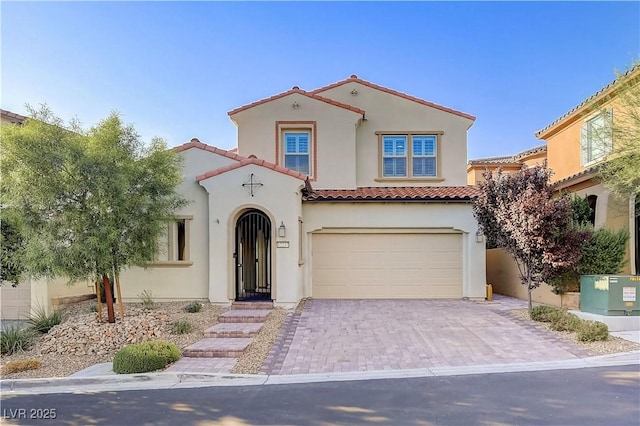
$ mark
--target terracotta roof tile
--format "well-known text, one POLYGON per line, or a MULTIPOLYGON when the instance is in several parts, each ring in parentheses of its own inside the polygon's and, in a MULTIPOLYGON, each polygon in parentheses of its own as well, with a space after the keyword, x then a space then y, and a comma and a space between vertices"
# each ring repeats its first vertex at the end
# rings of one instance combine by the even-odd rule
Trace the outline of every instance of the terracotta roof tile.
POLYGON ((598 170, 599 165, 595 165, 585 169, 579 172, 564 178, 559 181, 553 182, 553 186, 558 190, 589 179, 595 176, 598 170))
POLYGON ((469 201, 478 194, 478 190, 472 186, 424 186, 422 187, 359 187, 355 189, 326 189, 314 190, 305 197, 305 201, 469 201))
POLYGON ((14 123, 22 124, 28 117, 9 111, 8 110, 0 109, 0 115, 6 119, 14 123))
POLYGON ((547 151, 547 147, 546 144, 531 148, 511 156, 490 157, 470 160, 468 162, 469 165, 496 164, 517 164, 524 158, 536 154, 547 151))
POLYGON ((196 181, 200 182, 200 181, 208 179, 212 177, 220 175, 229 171, 249 165, 255 165, 273 170, 277 172, 297 178, 303 181, 307 180, 307 175, 288 169, 277 166, 274 164, 261 159, 253 158, 243 158, 241 161, 219 168, 196 177, 196 181))
POLYGON ((181 152, 187 150, 191 148, 196 148, 207 151, 212 152, 225 157, 239 161, 246 158, 230 151, 226 151, 216 147, 202 143, 197 138, 193 138, 190 142, 183 144, 173 148, 175 152, 181 152))
POLYGON ((246 105, 239 107, 228 112, 228 115, 231 116, 248 109, 279 99, 292 94, 299 94, 318 101, 355 112, 359 114, 365 115, 365 111, 357 107, 335 101, 306 91, 294 86, 292 89, 261 100, 256 101, 246 105))
POLYGON ((370 82, 359 78, 355 75, 352 75, 348 78, 337 82, 311 91, 311 93, 316 95, 320 93, 328 90, 351 82, 355 82, 365 86, 379 90, 411 101, 443 111, 451 113, 462 117, 470 119, 475 121, 476 117, 472 115, 459 111, 428 101, 382 86, 370 82))

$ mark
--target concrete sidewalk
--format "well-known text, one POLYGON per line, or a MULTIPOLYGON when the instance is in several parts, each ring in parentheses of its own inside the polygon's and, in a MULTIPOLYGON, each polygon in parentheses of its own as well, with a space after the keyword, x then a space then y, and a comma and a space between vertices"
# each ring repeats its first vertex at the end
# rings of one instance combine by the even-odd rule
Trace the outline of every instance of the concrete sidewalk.
MULTIPOLYGON (((538 371, 571 369, 627 365, 640 365, 640 351, 553 362, 536 362, 453 367, 436 367, 417 369, 354 372, 283 375, 263 375, 164 373, 156 373, 121 375, 112 374, 91 377, 73 376, 61 378, 39 379, 5 380, 0 381, 0 391, 5 398, 10 395, 29 394, 120 391, 131 390, 189 388, 219 386, 249 386, 366 380, 464 375, 538 371)), ((103 369, 110 368, 110 363, 103 364, 103 369)))

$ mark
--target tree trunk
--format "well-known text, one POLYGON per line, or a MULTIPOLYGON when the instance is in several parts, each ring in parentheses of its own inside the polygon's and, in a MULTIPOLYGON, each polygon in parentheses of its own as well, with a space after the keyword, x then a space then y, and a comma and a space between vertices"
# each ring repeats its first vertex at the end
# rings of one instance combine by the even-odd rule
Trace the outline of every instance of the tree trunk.
POLYGON ((121 289, 120 285, 119 274, 115 274, 116 288, 118 304, 120 316, 121 319, 125 318, 124 317, 124 308, 121 293, 121 289))
POLYGON ((529 316, 531 316, 532 310, 532 290, 530 287, 528 290, 528 304, 529 316))
POLYGON ((103 277, 103 284, 105 291, 105 295, 107 306, 108 323, 115 323, 115 319, 113 301, 113 297, 109 280, 107 274, 103 274, 102 279, 103 277))
POLYGON ((102 308, 101 293, 101 289, 99 280, 96 280, 95 283, 97 299, 97 306, 98 322, 102 322, 102 308))

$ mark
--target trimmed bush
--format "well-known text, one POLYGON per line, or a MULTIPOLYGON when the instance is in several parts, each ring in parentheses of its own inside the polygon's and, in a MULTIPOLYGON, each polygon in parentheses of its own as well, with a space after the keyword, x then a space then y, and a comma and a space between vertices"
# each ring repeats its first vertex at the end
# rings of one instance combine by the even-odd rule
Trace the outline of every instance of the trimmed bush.
POLYGON ((22 360, 10 361, 5 364, 2 368, 2 374, 8 374, 30 370, 36 370, 41 367, 41 363, 39 360, 31 359, 29 360, 22 360))
POLYGON ((172 329, 171 333, 176 335, 181 334, 185 334, 189 333, 193 330, 193 326, 192 323, 186 320, 178 320, 172 323, 172 329))
POLYGON ((149 372, 165 368, 168 365, 180 359, 181 355, 177 346, 170 342, 159 340, 139 343, 126 346, 119 351, 115 356, 113 362, 113 371, 120 374, 128 374, 149 372))
POLYGON ((19 351, 27 350, 31 345, 35 337, 32 330, 28 328, 23 328, 16 325, 11 325, 0 331, 0 350, 3 355, 5 354, 9 355, 19 351))
POLYGON ((595 321, 583 321, 578 331, 577 337, 579 341, 586 342, 590 342, 607 340, 609 336, 609 331, 607 325, 601 322, 595 321))
POLYGON ((197 301, 193 301, 185 307, 185 311, 189 313, 195 313, 200 312, 203 306, 201 303, 197 301))
POLYGON ((559 310, 552 318, 550 325, 550 329, 557 331, 567 331, 572 332, 577 331, 580 327, 582 322, 576 315, 569 313, 565 311, 559 310))
POLYGON ((62 316, 61 311, 55 310, 49 314, 47 314, 43 307, 38 307, 34 312, 27 320, 29 328, 38 333, 44 334, 48 333, 51 328, 62 323, 62 316))
POLYGON ((539 322, 551 322, 554 316, 555 317, 560 310, 554 307, 542 305, 536 306, 532 308, 530 316, 532 320, 539 322))

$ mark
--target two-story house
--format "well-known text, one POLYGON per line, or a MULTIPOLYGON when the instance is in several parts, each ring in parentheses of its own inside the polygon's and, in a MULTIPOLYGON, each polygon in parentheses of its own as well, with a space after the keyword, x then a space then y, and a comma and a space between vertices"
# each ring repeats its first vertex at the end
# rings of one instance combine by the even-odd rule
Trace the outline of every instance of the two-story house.
POLYGON ((185 208, 168 233, 165 255, 146 270, 128 270, 122 277, 124 297, 132 299, 144 289, 150 289, 155 299, 207 299, 216 303, 260 298, 272 300, 279 306, 294 306, 301 298, 483 298, 485 294, 485 246, 472 213, 471 199, 476 189, 466 184, 467 131, 475 121, 473 116, 365 81, 355 76, 309 92, 296 87, 287 91, 232 110, 227 114, 237 127, 237 150, 226 151, 201 143, 197 138, 175 149, 185 157, 185 178, 179 191, 193 202, 185 208))

